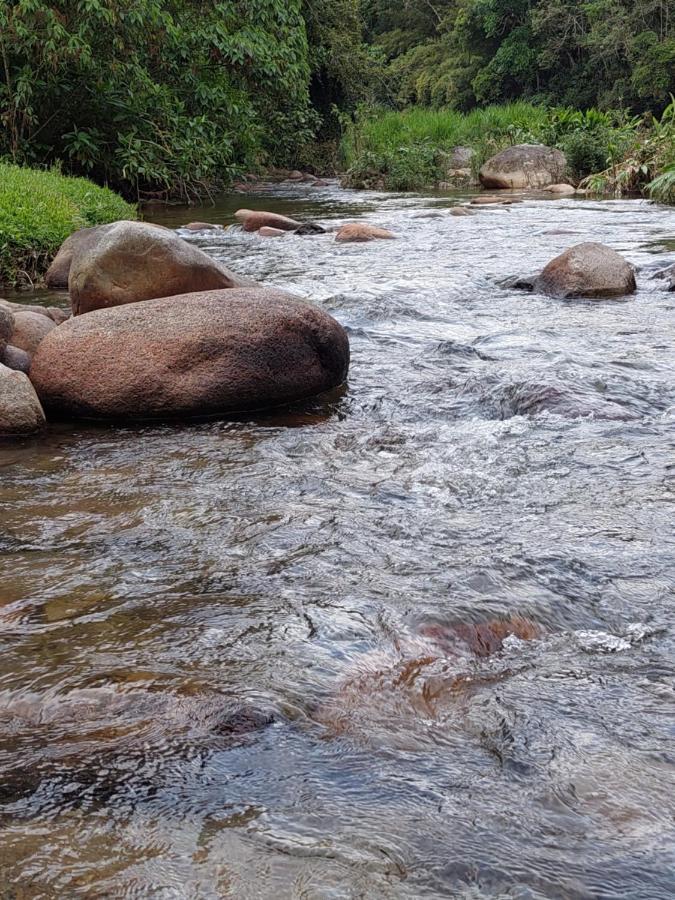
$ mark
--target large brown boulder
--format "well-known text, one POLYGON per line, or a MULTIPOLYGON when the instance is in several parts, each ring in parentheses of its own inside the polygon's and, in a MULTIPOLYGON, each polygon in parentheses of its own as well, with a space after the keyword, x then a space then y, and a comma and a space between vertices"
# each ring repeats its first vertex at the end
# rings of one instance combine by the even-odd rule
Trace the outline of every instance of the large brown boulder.
POLYGON ((150 299, 186 293, 231 288, 241 285, 245 282, 202 251, 180 238, 176 233, 162 227, 131 221, 120 221, 110 226, 93 245, 74 253, 70 269, 69 288, 73 314, 78 315, 99 309, 124 305, 150 299))
POLYGON ((13 346, 25 351, 30 354, 34 354, 42 340, 57 326, 53 320, 48 316, 29 311, 19 311, 14 316, 14 329, 10 341, 13 346))
POLYGON ((342 243, 361 242, 367 242, 379 239, 395 239, 396 236, 388 230, 364 223, 349 223, 340 227, 337 232, 335 240, 342 243))
POLYGON ((178 295, 93 312, 73 319, 56 329, 42 342, 33 360, 30 376, 45 407, 62 414, 99 418, 144 418, 219 414, 272 407, 315 395, 341 384, 347 375, 349 359, 348 339, 343 327, 327 313, 284 292, 260 287, 178 295))
POLYGON ((241 209, 235 212, 235 217, 242 225, 244 231, 249 232, 255 232, 264 227, 273 228, 283 231, 293 231, 301 226, 300 222, 288 217, 279 214, 263 211, 254 211, 247 209, 241 209))
POLYGON ((69 236, 61 246, 45 275, 45 283, 49 289, 67 289, 72 260, 75 253, 85 251, 95 246, 101 236, 109 230, 110 225, 103 225, 78 230, 69 236))
POLYGON ((582 297, 597 298, 619 297, 631 294, 636 290, 635 274, 632 266, 612 249, 599 243, 587 242, 572 247, 549 263, 535 281, 534 289, 539 292, 562 298, 582 297))
POLYGON ((559 150, 541 145, 522 144, 507 148, 486 162, 479 172, 480 183, 487 189, 541 189, 563 181, 566 168, 566 157, 559 150))
POLYGON ((23 372, 15 371, 0 363, 0 436, 23 436, 32 434, 42 429, 46 422, 44 413, 35 391, 28 378, 23 372))

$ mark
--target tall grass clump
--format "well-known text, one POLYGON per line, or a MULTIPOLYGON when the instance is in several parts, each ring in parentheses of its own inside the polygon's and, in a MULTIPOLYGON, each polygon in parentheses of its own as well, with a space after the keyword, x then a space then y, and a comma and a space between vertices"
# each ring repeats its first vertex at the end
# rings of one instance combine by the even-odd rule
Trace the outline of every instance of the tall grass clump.
POLYGON ((35 282, 43 274, 62 242, 75 230, 121 219, 134 219, 138 216, 135 208, 109 189, 98 187, 86 179, 67 177, 55 170, 45 171, 28 169, 11 164, 0 162, 0 284, 12 285, 23 282, 35 282))
POLYGON ((521 101, 499 106, 491 106, 464 114, 455 110, 413 107, 400 112, 381 109, 361 109, 346 129, 341 147, 343 160, 350 179, 355 185, 380 178, 384 186, 396 189, 415 189, 444 179, 448 152, 458 146, 470 147, 474 153, 472 165, 476 172, 487 158, 510 144, 536 141, 547 121, 547 110, 521 101))
POLYGON ((519 102, 477 109, 465 115, 455 110, 412 107, 404 111, 360 109, 346 128, 342 144, 342 153, 349 183, 356 187, 380 186, 398 190, 412 190, 431 186, 448 178, 449 151, 458 146, 468 147, 473 151, 472 166, 474 178, 486 159, 510 145, 521 143, 543 143, 561 149, 567 157, 569 178, 598 193, 621 194, 644 191, 657 200, 672 202, 675 159, 675 99, 660 117, 630 115, 624 110, 575 110, 568 108, 550 108, 519 102))

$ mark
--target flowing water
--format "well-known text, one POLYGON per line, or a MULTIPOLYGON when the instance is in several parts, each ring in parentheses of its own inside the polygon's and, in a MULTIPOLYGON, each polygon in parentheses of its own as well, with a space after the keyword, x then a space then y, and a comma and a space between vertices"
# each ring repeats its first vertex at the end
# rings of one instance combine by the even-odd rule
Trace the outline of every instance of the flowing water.
POLYGON ((672 618, 675 572, 675 297, 653 273, 673 259, 674 211, 640 201, 532 200, 458 219, 445 214, 454 197, 345 193, 334 187, 225 198, 217 206, 155 215, 170 226, 194 219, 228 222, 237 205, 266 207, 328 222, 361 217, 397 231, 400 240, 338 246, 331 235, 267 239, 232 230, 188 237, 235 270, 313 299, 349 328, 353 363, 346 389, 290 410, 237 420, 114 428, 57 423, 39 440, 0 446, 0 898, 335 898, 671 898, 675 893, 675 641, 672 618), (640 267, 638 294, 623 300, 561 302, 499 285, 509 275, 531 273, 569 245, 588 239, 604 241, 640 267), (490 655, 475 654, 461 637, 472 624, 506 619, 529 624, 490 655))

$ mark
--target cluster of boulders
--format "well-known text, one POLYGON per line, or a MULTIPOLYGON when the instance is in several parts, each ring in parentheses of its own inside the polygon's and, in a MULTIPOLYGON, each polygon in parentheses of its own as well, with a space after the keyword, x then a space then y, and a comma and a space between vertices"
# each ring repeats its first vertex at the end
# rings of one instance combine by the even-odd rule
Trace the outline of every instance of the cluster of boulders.
POLYGON ((328 391, 344 382, 350 361, 347 332, 328 313, 285 292, 261 287, 241 278, 167 228, 126 220, 71 236, 52 265, 50 283, 68 284, 73 317, 59 311, 2 304, 0 315, 0 434, 23 435, 37 431, 45 424, 45 414, 124 420, 179 416, 201 416, 257 410, 289 403, 328 391))
MULTIPOLYGON (((288 233, 299 235, 313 235, 326 233, 327 229, 320 225, 310 222, 303 223, 283 215, 261 210, 240 209, 234 214, 244 231, 250 233, 256 233, 262 237, 280 237, 288 233)), ((367 242, 380 239, 392 239, 396 237, 391 231, 366 223, 358 222, 344 224, 337 229, 335 236, 336 241, 342 243, 367 242)))

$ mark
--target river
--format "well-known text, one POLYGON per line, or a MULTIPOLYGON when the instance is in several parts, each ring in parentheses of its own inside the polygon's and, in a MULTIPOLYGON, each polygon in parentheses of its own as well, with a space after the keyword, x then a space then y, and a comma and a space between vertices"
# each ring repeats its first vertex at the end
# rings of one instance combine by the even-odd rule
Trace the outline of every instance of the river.
POLYGON ((331 235, 263 239, 232 230, 187 237, 240 273, 313 299, 349 328, 353 363, 346 389, 288 410, 227 421, 112 427, 59 423, 35 440, 0 445, 0 897, 318 900, 444 898, 542 900, 670 900, 675 894, 675 637, 675 298, 652 273, 675 257, 675 212, 640 200, 536 199, 458 219, 445 214, 457 196, 347 193, 331 187, 277 187, 269 195, 227 196, 211 207, 152 211, 148 217, 173 227, 194 220, 228 223, 237 206, 265 207, 326 223, 363 217, 400 235, 396 241, 338 246, 331 235), (638 294, 620 301, 561 301, 503 287, 503 278, 535 271, 569 245, 602 240, 639 267, 638 294), (416 661, 429 629, 519 616, 537 625, 534 639, 507 638, 501 651, 481 658, 452 645, 431 663, 416 661))

